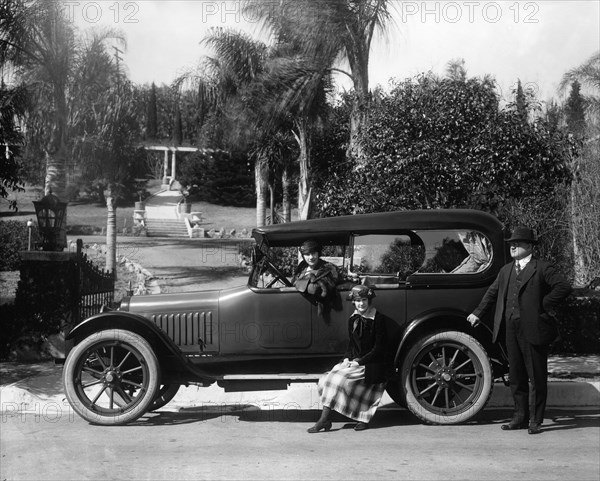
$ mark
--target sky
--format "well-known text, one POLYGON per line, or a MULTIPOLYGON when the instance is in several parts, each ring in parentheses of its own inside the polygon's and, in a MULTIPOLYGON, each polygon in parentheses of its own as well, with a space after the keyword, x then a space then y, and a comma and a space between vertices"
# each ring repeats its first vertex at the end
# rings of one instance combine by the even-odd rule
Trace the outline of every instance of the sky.
MULTIPOLYGON (((537 98, 544 101, 558 97, 557 88, 564 72, 579 65, 600 49, 600 0, 547 0, 543 1, 509 0, 487 1, 475 0, 449 1, 392 1, 393 21, 384 37, 380 35, 373 39, 370 66, 370 85, 388 88, 390 78, 402 80, 430 70, 443 75, 447 64, 452 59, 463 58, 469 76, 491 75, 496 78, 501 95, 509 100, 519 78, 524 86, 536 92, 537 98)), ((70 18, 82 30, 97 26, 117 28, 127 36, 127 47, 121 55, 131 80, 137 83, 169 84, 182 72, 197 65, 202 56, 212 54, 200 42, 212 26, 230 28, 261 36, 259 24, 242 12, 238 1, 192 0, 83 1, 63 1, 70 18)), ((338 88, 347 90, 351 85, 340 75, 338 88)))

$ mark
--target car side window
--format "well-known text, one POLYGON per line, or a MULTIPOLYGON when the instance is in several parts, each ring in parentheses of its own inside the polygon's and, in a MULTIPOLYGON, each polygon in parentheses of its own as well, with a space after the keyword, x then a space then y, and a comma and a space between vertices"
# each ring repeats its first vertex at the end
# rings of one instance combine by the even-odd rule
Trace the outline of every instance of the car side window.
MULTIPOLYGON (((289 282, 291 281, 297 266, 302 261, 302 257, 299 252, 299 246, 288 246, 278 247, 269 247, 264 258, 260 260, 254 268, 253 274, 250 280, 250 286, 262 289, 275 289, 294 290, 294 288, 285 285, 279 274, 285 276, 289 282), (273 270, 272 266, 275 266, 279 272, 273 270)), ((344 245, 324 245, 322 252, 321 259, 334 265, 338 271, 340 284, 345 280, 345 273, 349 264, 349 247, 344 245)))
POLYGON ((493 256, 492 248, 489 239, 479 232, 463 230, 433 230, 416 232, 423 239, 425 246, 425 259, 422 266, 418 270, 417 274, 471 274, 483 271, 491 264, 493 256))
POLYGON ((393 287, 406 280, 407 276, 416 271, 424 260, 424 250, 423 245, 419 238, 413 234, 381 234, 359 235, 354 236, 352 263, 350 269, 352 273, 360 278, 360 282, 377 287, 393 287))

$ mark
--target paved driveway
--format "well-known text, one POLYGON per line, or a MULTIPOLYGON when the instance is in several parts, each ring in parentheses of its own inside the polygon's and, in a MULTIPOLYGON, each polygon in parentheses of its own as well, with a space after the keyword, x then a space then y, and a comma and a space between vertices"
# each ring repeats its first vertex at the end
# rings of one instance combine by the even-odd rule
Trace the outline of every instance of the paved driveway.
MULTIPOLYGON (((158 281, 162 292, 183 292, 216 288, 225 288, 246 284, 248 275, 241 265, 242 259, 240 250, 252 244, 252 239, 245 238, 229 239, 152 238, 146 237, 117 237, 117 258, 124 258, 148 271, 158 281)), ((68 240, 82 239, 89 257, 104 256, 105 236, 76 236, 68 240)))

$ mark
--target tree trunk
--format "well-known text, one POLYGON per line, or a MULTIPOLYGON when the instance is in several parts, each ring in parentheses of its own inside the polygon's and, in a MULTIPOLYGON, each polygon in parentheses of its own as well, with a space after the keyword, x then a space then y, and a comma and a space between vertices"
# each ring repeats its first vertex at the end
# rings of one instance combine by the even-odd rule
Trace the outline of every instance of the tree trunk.
POLYGON ((45 150, 46 162, 45 190, 46 196, 50 191, 63 201, 69 201, 66 198, 66 188, 67 184, 66 171, 67 150, 66 148, 65 139, 67 120, 67 106, 64 86, 61 84, 54 86, 54 97, 56 108, 54 114, 54 123, 49 144, 45 150))
POLYGON ((368 118, 367 109, 368 111, 368 103, 366 99, 356 98, 354 102, 350 116, 350 137, 346 155, 347 159, 351 160, 356 167, 364 167, 367 163, 367 156, 363 147, 359 141, 360 140, 359 135, 368 118))
POLYGON ((266 185, 265 162, 261 159, 257 159, 255 165, 255 176, 256 198, 256 226, 261 227, 265 225, 266 196, 265 189, 266 185))
POLYGON ((310 137, 305 119, 300 119, 296 124, 298 132, 294 134, 299 147, 300 153, 298 159, 300 173, 299 177, 298 194, 298 212, 300 220, 306 220, 310 214, 309 211, 311 190, 310 179, 310 158, 311 146, 310 137))
POLYGON ((291 176, 289 163, 286 162, 283 167, 282 174, 282 192, 283 190, 282 213, 283 221, 287 223, 287 222, 291 222, 291 199, 290 195, 291 181, 291 176))
POLYGON ((272 225, 276 223, 275 216, 275 207, 274 202, 275 204, 274 193, 274 187, 273 185, 269 183, 268 185, 269 195, 269 208, 270 224, 272 225))
POLYGON ((62 201, 69 201, 66 197, 66 173, 64 152, 59 151, 54 154, 47 152, 45 153, 46 159, 45 194, 46 195, 51 192, 58 197, 62 201))
POLYGON ((112 272, 116 281, 116 249, 117 239, 116 216, 116 200, 111 191, 109 191, 106 196, 107 214, 107 220, 106 241, 107 245, 106 258, 106 268, 108 271, 112 272))
POLYGON ((357 48, 355 56, 349 56, 349 60, 353 78, 354 84, 355 95, 350 116, 350 137, 348 147, 346 153, 347 159, 353 162, 356 167, 364 167, 367 163, 367 156, 365 151, 359 141, 359 135, 361 130, 367 121, 370 104, 369 79, 368 68, 369 61, 368 46, 366 49, 362 48, 357 48))

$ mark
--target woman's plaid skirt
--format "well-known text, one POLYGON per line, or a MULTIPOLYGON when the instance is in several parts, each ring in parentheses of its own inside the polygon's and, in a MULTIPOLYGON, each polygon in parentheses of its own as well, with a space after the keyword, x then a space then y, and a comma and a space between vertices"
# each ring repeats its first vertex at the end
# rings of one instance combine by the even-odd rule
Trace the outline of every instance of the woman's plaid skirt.
POLYGON ((386 383, 372 384, 364 383, 365 375, 365 365, 352 367, 344 366, 340 363, 318 381, 318 389, 323 407, 328 407, 351 419, 361 422, 368 423, 374 415, 383 395, 386 383))

